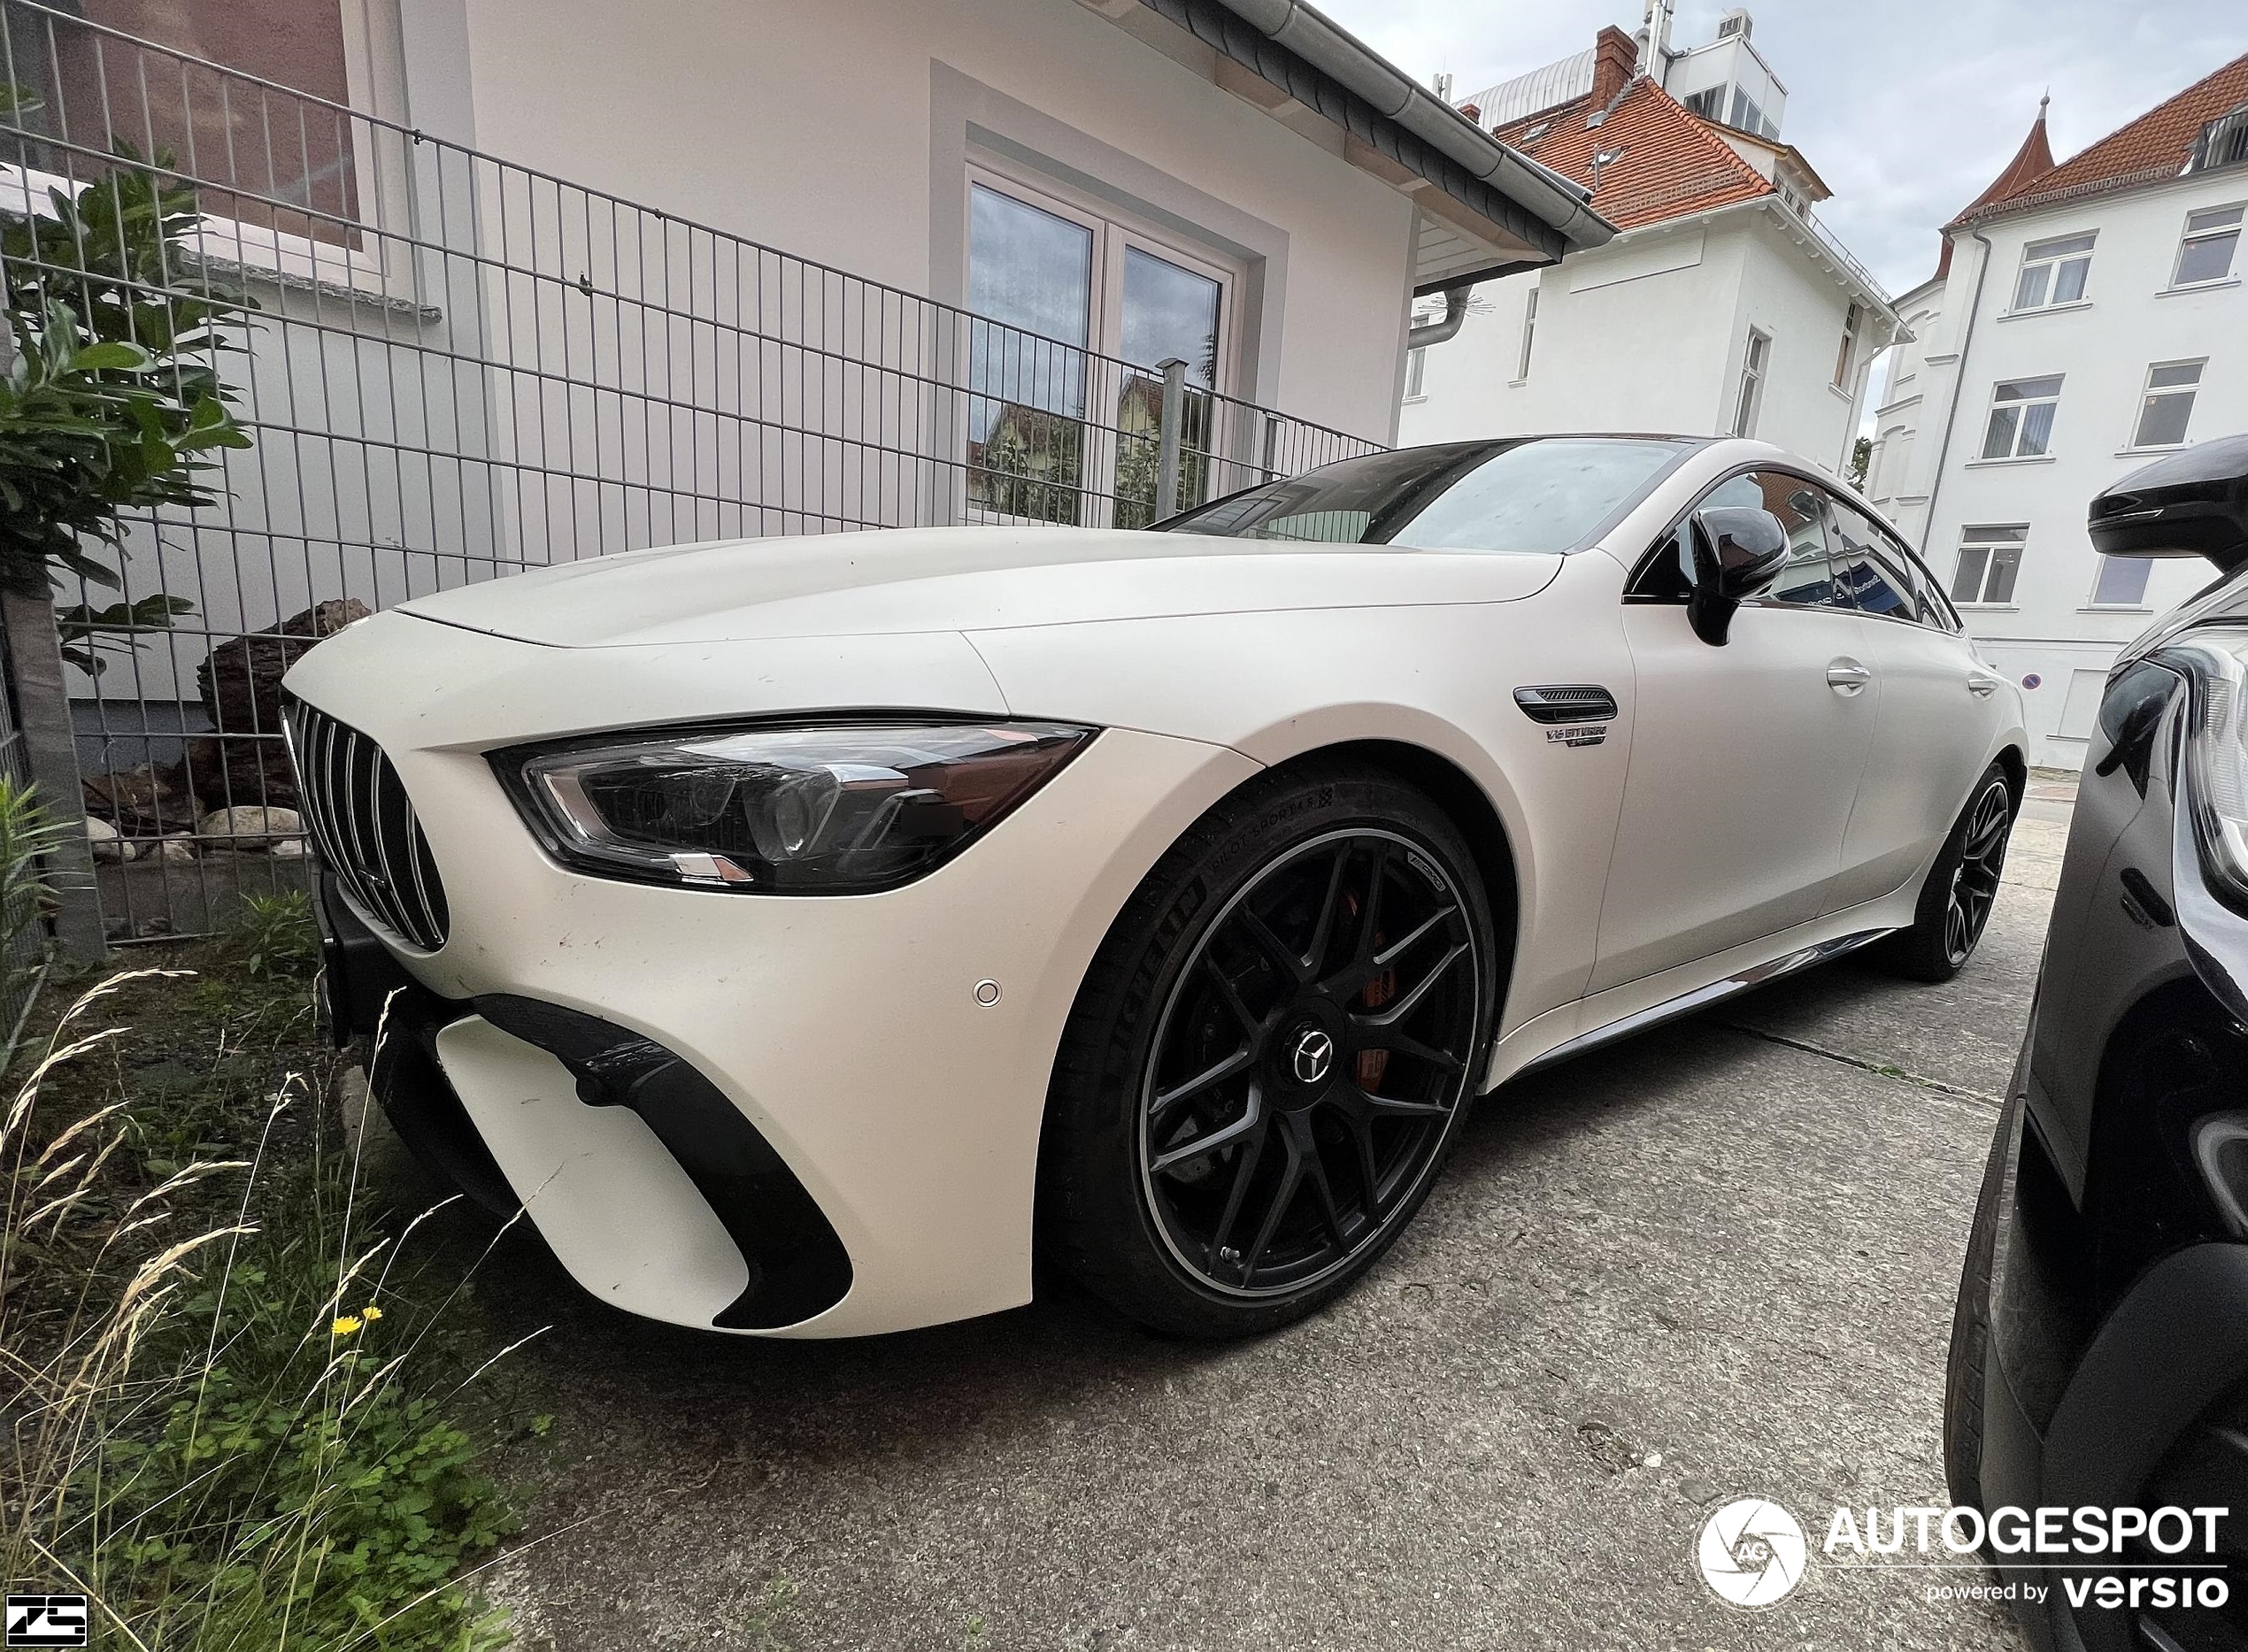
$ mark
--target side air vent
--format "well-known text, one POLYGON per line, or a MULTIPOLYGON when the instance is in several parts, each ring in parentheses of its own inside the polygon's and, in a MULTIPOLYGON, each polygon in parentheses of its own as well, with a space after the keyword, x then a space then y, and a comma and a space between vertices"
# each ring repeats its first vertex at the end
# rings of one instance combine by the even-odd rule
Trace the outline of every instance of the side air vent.
POLYGON ((301 701, 291 698, 283 704, 284 732, 297 777, 300 804, 320 857, 362 915, 417 948, 432 952, 443 946, 449 929, 449 911, 442 880, 404 787, 393 765, 373 740, 301 701))
POLYGON ((1513 689, 1513 697, 1525 714, 1536 723, 1551 725, 1606 721, 1616 718, 1618 708, 1613 695, 1602 686, 1590 684, 1567 684, 1523 687, 1513 689))

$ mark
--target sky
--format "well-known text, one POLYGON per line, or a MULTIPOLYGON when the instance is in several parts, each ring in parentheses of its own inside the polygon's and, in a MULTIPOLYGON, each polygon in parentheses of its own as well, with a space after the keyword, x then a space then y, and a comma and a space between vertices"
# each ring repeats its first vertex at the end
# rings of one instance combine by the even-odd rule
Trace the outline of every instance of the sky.
MULTIPOLYGON (((1933 273, 1940 226, 1978 194, 2010 160, 2036 118, 2039 96, 2050 90, 2049 139, 2061 160, 2248 49, 2248 8, 2236 0, 2150 0, 2136 4, 2066 0, 1764 0, 1751 5, 1754 43, 1789 92, 1781 136, 1797 146, 1835 193, 1818 215, 1894 295, 1912 288, 1933 273)), ((1322 11, 1422 82, 1449 72, 1458 97, 1589 47, 1597 28, 1609 21, 1635 33, 1642 19, 1637 0, 1315 0, 1322 11)), ((1677 0, 1674 48, 1713 39, 1722 5, 1677 0)))

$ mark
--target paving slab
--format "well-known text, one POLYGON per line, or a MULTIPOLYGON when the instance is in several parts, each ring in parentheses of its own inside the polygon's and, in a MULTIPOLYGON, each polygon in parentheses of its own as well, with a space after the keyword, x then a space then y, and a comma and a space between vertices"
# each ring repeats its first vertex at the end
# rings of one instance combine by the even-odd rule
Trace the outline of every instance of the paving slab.
POLYGON ((1256 1342, 1213 1348, 1147 1337, 1062 1286, 1013 1314, 851 1344, 728 1341, 628 1320, 578 1295, 534 1241, 512 1234, 485 1266, 485 1303, 504 1333, 555 1327, 513 1356, 520 1382, 556 1418, 528 1529, 496 1578, 534 1648, 1977 1648, 2022 1644, 1994 1607, 1926 1602, 1926 1583, 1975 1575, 1851 1571, 1817 1561, 1792 1596, 1759 1613, 1717 1601, 1692 1563, 1705 1514, 1737 1494, 1775 1497, 1822 1534, 1834 1505, 1943 1505, 1939 1391, 1951 1305, 1977 1178, 2029 996, 2062 826, 2029 818, 1989 940, 1971 969, 1949 987, 1905 987, 1863 965, 1836 966, 1510 1087, 1479 1110, 1443 1184, 1390 1256, 1348 1297, 1310 1322, 1256 1342))

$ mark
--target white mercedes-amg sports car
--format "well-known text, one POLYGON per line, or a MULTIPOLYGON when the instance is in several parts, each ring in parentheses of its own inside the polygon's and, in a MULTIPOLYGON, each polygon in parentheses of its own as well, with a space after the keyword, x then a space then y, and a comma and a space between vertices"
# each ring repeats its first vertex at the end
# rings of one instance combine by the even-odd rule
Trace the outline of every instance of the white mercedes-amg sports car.
POLYGON ((1852 948, 1877 941, 1905 973, 1941 980, 1968 960, 1990 907, 2026 769, 2017 694, 1977 658, 1938 584, 1852 493, 1775 448, 1744 441, 1601 435, 1490 441, 1381 453, 1250 489, 1140 533, 994 525, 679 547, 575 564, 412 601, 323 642, 289 677, 288 730, 321 868, 330 1011, 343 1034, 381 1033, 373 1083, 408 1141, 473 1195, 527 1214, 581 1284, 618 1307, 688 1325, 798 1337, 887 1332, 1027 1302, 1037 1259, 1061 1265, 1128 1315, 1177 1334, 1247 1333, 1305 1313, 1368 1269, 1425 1198, 1474 1099, 1513 1075, 1852 948))

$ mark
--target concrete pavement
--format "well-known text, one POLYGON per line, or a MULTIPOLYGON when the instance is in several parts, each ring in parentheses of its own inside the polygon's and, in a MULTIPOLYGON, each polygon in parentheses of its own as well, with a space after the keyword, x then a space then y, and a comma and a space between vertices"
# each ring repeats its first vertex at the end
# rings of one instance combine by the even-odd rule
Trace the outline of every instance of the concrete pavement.
POLYGON ((535 1244, 508 1241, 484 1272, 483 1299, 504 1335, 556 1326, 515 1356, 517 1377, 557 1418, 529 1529, 496 1577, 531 1647, 573 1652, 646 1647, 844 1648, 1962 1648, 2021 1644, 1993 1608, 1925 1601, 1928 1583, 1972 1581, 1975 1573, 1850 1572, 1817 1559, 1794 1595, 1760 1613, 1719 1602, 1694 1567, 1694 1538, 1708 1511, 1741 1494, 1776 1498, 1821 1538, 1834 1505, 1944 1504, 1939 1390, 1952 1296, 1975 1188, 2027 1008, 2065 827, 2065 795, 2025 812, 1990 932, 1975 964, 1949 987, 1910 986, 1849 960, 1513 1087, 1483 1106, 1437 1192, 1392 1253, 1351 1296, 1308 1323, 1259 1342, 1213 1349, 1151 1339, 1069 1293, 996 1318, 869 1342, 724 1341, 626 1319, 579 1295, 535 1244))

